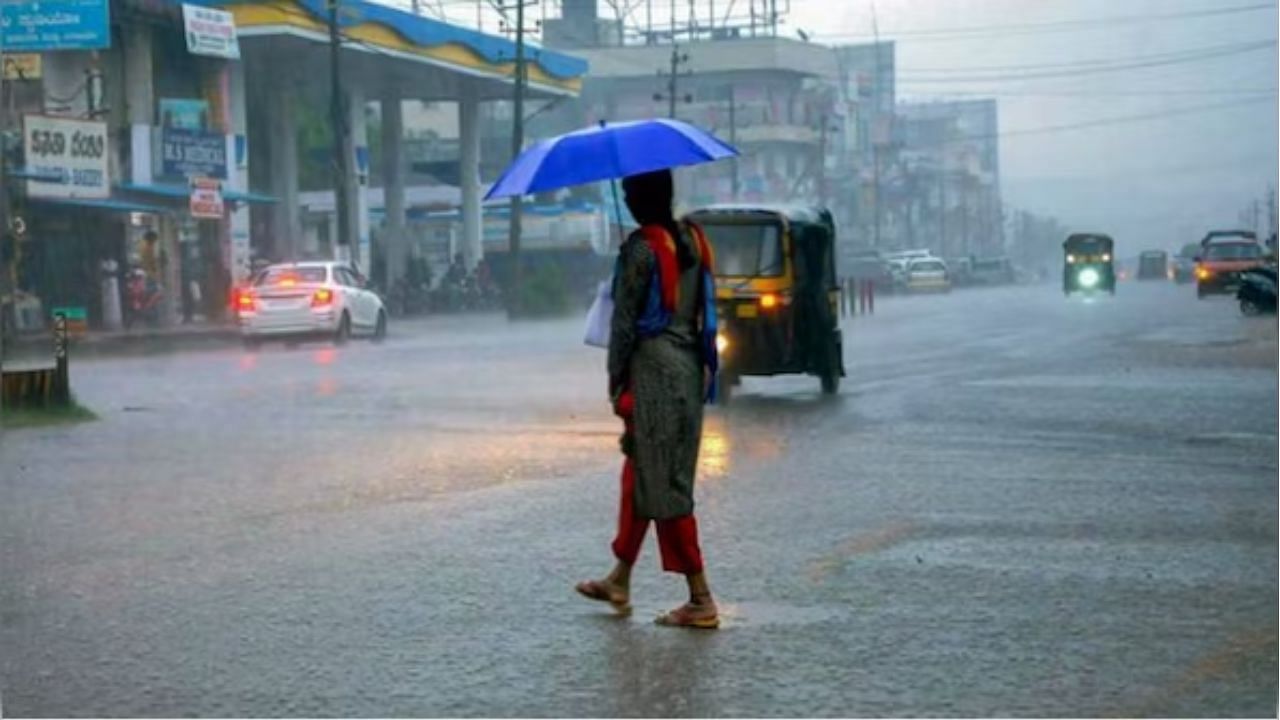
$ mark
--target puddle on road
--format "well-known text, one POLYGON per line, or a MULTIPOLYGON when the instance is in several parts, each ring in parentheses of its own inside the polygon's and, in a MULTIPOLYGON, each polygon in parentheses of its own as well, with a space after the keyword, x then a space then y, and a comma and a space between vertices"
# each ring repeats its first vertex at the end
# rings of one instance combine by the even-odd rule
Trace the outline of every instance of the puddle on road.
POLYGON ((778 603, 758 602, 726 603, 721 602, 720 607, 722 629, 737 627, 785 626, 809 625, 834 621, 839 616, 834 608, 819 606, 798 606, 778 603))

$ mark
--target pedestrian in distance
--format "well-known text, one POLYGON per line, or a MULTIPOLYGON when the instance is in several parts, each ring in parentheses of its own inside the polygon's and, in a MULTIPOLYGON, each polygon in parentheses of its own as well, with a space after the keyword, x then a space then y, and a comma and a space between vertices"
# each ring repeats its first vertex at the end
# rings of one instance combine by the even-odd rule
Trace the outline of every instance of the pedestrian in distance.
POLYGON ((627 207, 640 226, 621 247, 615 273, 614 302, 608 353, 609 396, 614 411, 625 423, 621 442, 624 455, 617 534, 611 546, 617 563, 605 579, 580 582, 575 590, 590 599, 607 602, 619 613, 630 613, 630 577, 651 520, 656 525, 663 570, 685 576, 689 594, 688 602, 656 618, 661 625, 709 629, 719 627, 719 615, 706 578, 694 510, 694 484, 701 434, 704 403, 714 399, 716 367, 714 290, 712 249, 699 226, 677 223, 672 212, 673 180, 669 170, 627 176, 622 182, 627 207))

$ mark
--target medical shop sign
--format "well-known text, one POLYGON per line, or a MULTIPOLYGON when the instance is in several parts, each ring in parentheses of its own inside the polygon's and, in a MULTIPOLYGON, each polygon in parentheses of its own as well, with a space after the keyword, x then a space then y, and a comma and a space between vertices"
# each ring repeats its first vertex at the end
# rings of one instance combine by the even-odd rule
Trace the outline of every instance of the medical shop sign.
POLYGON ((189 203, 191 217, 203 219, 221 219, 226 211, 220 182, 216 179, 202 178, 192 178, 190 182, 191 189, 189 203))
POLYGON ((27 172, 41 179, 28 180, 27 193, 33 197, 66 198, 107 198, 110 194, 109 159, 106 123, 32 115, 24 116, 24 148, 27 172))
POLYGON ((200 130, 166 127, 161 130, 162 140, 162 174, 167 177, 205 177, 223 179, 227 179, 227 143, 224 135, 200 130))

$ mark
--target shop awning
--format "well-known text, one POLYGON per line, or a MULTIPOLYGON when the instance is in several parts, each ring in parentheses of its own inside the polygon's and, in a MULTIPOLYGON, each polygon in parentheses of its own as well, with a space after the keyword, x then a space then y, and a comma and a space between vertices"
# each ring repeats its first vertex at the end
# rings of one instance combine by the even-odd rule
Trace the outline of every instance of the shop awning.
POLYGON ((27 200, 32 203, 63 205, 118 212, 133 212, 155 214, 163 214, 171 212, 170 208, 117 198, 94 199, 86 198, 46 198, 32 197, 27 200))
MULTIPOLYGON (((120 183, 115 186, 122 191, 153 195, 160 197, 186 201, 190 196, 190 188, 184 185, 160 183, 154 184, 144 184, 120 183)), ((277 198, 266 194, 251 192, 242 192, 224 188, 222 194, 225 201, 236 203, 269 204, 278 202, 277 198)))

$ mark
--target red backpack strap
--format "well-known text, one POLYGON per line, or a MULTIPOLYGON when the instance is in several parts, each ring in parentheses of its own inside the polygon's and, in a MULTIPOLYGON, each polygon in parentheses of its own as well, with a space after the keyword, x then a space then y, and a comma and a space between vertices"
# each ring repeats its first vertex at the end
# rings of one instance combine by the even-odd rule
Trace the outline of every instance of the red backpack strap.
POLYGON ((674 239, 662 225, 650 224, 642 227, 641 232, 656 258, 663 307, 669 312, 674 312, 677 302, 679 270, 674 239))

